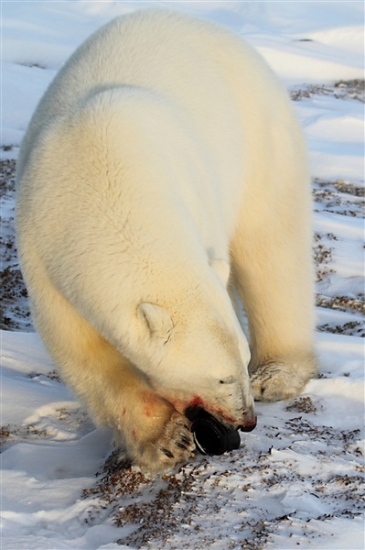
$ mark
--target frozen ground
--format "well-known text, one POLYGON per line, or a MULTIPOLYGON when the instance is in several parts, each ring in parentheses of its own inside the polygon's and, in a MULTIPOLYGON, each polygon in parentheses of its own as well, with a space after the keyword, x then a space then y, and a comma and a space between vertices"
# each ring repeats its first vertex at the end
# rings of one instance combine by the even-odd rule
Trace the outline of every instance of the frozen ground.
POLYGON ((1 206, 2 230, 1 238, 2 344, 2 529, 1 548, 18 550, 150 548, 173 549, 333 549, 348 550, 364 548, 364 322, 364 227, 363 222, 364 190, 363 139, 364 122, 363 3, 347 1, 341 2, 173 2, 168 5, 223 23, 242 34, 259 49, 286 84, 308 137, 313 182, 314 230, 314 254, 317 270, 317 343, 321 376, 308 384, 303 395, 291 401, 271 405, 257 404, 258 426, 254 432, 242 435, 241 449, 221 457, 197 457, 175 473, 151 481, 127 463, 119 463, 111 453, 110 433, 96 428, 61 381, 32 328, 25 291, 16 258, 13 223, 14 207, 14 171, 21 138, 38 99, 63 61, 88 34, 114 16, 141 7, 162 5, 156 2, 2 2, 2 45, 1 206))

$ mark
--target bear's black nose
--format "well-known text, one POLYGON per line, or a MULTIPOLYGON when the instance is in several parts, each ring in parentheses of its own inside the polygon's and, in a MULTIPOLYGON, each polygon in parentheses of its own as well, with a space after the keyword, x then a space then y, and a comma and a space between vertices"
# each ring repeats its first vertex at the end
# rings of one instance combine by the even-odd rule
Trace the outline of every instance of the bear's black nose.
POLYGON ((238 429, 241 431, 245 432, 249 432, 255 429, 255 428, 257 424, 257 418, 256 414, 253 418, 244 425, 239 427, 238 429))

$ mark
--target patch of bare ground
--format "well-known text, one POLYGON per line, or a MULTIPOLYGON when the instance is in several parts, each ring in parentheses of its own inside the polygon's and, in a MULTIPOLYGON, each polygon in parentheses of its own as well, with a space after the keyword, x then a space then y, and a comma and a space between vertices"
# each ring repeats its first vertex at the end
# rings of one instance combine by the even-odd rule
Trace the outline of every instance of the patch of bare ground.
POLYGON ((340 311, 352 311, 356 312, 365 313, 365 301, 363 295, 355 298, 344 296, 327 297, 321 294, 316 294, 316 305, 319 307, 337 310, 340 311))
POLYGON ((28 374, 29 378, 36 379, 40 377, 45 377, 51 380, 57 381, 58 382, 62 382, 62 380, 60 374, 57 370, 53 370, 51 371, 50 371, 46 374, 39 373, 35 372, 28 374))
POLYGON ((330 212, 351 217, 359 217, 363 218, 365 214, 365 190, 364 186, 342 180, 332 181, 328 181, 315 178, 313 181, 313 185, 312 189, 315 211, 330 212))
MULTIPOLYGON (((0 428, 0 453, 15 443, 24 442, 32 442, 32 444, 38 444, 44 442, 44 440, 54 440, 62 430, 63 438, 75 440, 75 433, 82 436, 94 430, 95 427, 88 414, 83 408, 76 404, 72 405, 59 406, 48 411, 45 416, 40 417, 37 421, 29 424, 11 424, 5 425, 0 428)), ((31 375, 29 376, 36 381, 39 376, 39 383, 44 383, 44 378, 59 382, 58 378, 56 379, 52 371, 46 375, 31 375)))
MULTIPOLYGON (((211 520, 221 522, 220 513, 226 506, 232 492, 225 483, 232 475, 229 470, 213 471, 208 460, 203 458, 196 463, 183 466, 175 473, 161 476, 158 480, 152 480, 137 471, 126 461, 120 462, 115 453, 106 462, 95 487, 84 491, 84 497, 97 496, 103 506, 109 507, 114 523, 120 527, 134 526, 133 532, 117 542, 132 548, 169 548, 169 550, 195 550, 212 547, 220 539, 215 530, 208 529, 211 520), (176 539, 175 534, 182 531, 182 535, 176 539)), ((251 550, 260 550, 267 541, 269 532, 266 520, 246 521, 239 517, 236 541, 226 540, 227 548, 251 550)), ((250 489, 243 481, 247 478, 247 474, 242 474, 242 490, 245 494, 250 489)), ((245 506, 240 505, 242 513, 245 506)))
POLYGON ((332 261, 332 256, 333 248, 326 245, 322 242, 322 236, 318 233, 314 233, 313 257, 316 267, 316 275, 317 281, 322 281, 332 273, 334 273, 334 269, 330 269, 325 265, 332 261))
POLYGON ((348 322, 341 325, 331 325, 327 323, 325 324, 319 325, 316 327, 319 332, 328 332, 334 334, 339 334, 350 335, 354 336, 365 337, 365 327, 363 322, 357 321, 351 321, 353 322, 348 322))
POLYGON ((21 425, 9 424, 0 428, 0 452, 2 452, 12 444, 17 442, 24 441, 46 439, 50 436, 49 435, 46 429, 38 427, 34 425, 29 425, 25 426, 21 425))
POLYGON ((361 430, 342 430, 316 424, 303 415, 316 415, 317 407, 310 398, 301 397, 292 401, 286 408, 287 412, 300 412, 300 416, 289 418, 280 429, 273 426, 261 426, 261 430, 273 444, 264 452, 247 447, 218 458, 197 456, 193 462, 182 466, 177 472, 152 479, 144 475, 127 461, 119 459, 116 452, 106 461, 93 486, 84 490, 83 498, 90 500, 88 524, 98 523, 98 517, 107 515, 124 535, 118 542, 128 547, 142 549, 197 550, 203 548, 223 548, 219 532, 225 533, 225 548, 255 550, 263 549, 272 537, 285 527, 290 536, 319 536, 315 522, 325 517, 317 512, 323 509, 329 518, 337 517, 356 518, 362 514, 364 495, 364 469, 359 462, 364 452, 358 442, 361 430), (313 506, 301 511, 295 507, 284 514, 280 504, 284 494, 295 503, 295 494, 313 501, 313 506), (342 461, 343 469, 324 476, 321 464, 342 461), (309 449, 313 467, 310 475, 303 472, 300 465, 309 449))
POLYGON ((18 263, 15 235, 14 215, 15 207, 15 182, 16 160, 1 160, 0 165, 1 223, 0 248, 1 261, 0 276, 0 328, 6 330, 32 330, 32 324, 29 307, 27 292, 18 263))
MULTIPOLYGON (((339 240, 337 236, 332 233, 314 233, 313 256, 316 269, 316 280, 318 283, 326 280, 332 275, 336 273, 334 267, 335 263, 333 257, 334 247, 329 245, 339 240)), ((320 293, 316 293, 315 300, 317 307, 345 312, 365 314, 365 298, 363 294, 348 296, 344 295, 340 296, 326 296, 320 293)), ((352 321, 348 321, 341 324, 335 323, 332 324, 326 323, 317 326, 317 331, 358 336, 365 336, 365 326, 362 320, 357 319, 352 321)))
POLYGON ((28 295, 20 269, 13 266, 8 266, 0 271, 1 306, 0 307, 0 328, 6 330, 26 330, 32 329, 32 325, 28 301, 28 295))
POLYGON ((299 88, 291 90, 290 96, 293 101, 300 101, 304 99, 310 98, 316 95, 323 95, 332 96, 338 99, 352 99, 365 102, 365 81, 362 79, 355 79, 351 80, 341 80, 334 82, 331 86, 331 84, 322 85, 304 84, 299 88))
POLYGON ((293 411, 309 413, 313 413, 317 412, 317 408, 313 403, 310 397, 306 397, 298 397, 286 407, 287 412, 288 411, 293 411))

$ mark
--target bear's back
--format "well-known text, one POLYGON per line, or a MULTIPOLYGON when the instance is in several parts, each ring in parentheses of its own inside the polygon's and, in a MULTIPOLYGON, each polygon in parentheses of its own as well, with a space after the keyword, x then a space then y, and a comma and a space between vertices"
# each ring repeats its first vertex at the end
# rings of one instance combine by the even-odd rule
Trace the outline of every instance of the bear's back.
POLYGON ((162 10, 145 10, 114 19, 93 34, 77 49, 57 75, 40 103, 44 116, 50 107, 47 99, 52 98, 52 118, 62 114, 84 95, 104 88, 123 85, 127 86, 144 87, 174 97, 184 96, 193 83, 194 90, 199 83, 208 82, 213 76, 218 77, 222 71, 232 71, 233 59, 238 49, 245 49, 245 56, 252 55, 257 63, 256 53, 231 33, 210 23, 173 12, 162 10))
POLYGON ((20 175, 32 147, 40 133, 56 119, 71 114, 78 103, 101 91, 115 87, 131 87, 147 89, 161 95, 184 112, 211 143, 214 155, 222 146, 221 140, 239 143, 241 137, 238 130, 237 109, 239 103, 247 102, 247 110, 257 110, 245 97, 255 97, 260 87, 265 88, 271 79, 273 88, 278 85, 267 66, 250 46, 230 32, 210 23, 165 10, 145 10, 115 19, 97 31, 77 49, 55 78, 40 102, 33 116, 23 143, 18 169, 20 175))

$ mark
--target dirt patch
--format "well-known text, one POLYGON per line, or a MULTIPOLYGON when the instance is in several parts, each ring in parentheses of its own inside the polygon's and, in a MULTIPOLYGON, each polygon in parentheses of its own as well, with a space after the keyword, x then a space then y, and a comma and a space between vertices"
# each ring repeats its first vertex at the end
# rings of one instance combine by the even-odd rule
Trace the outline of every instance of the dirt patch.
POLYGON ((342 180, 328 181, 315 178, 313 181, 312 191, 315 211, 325 211, 347 216, 363 218, 365 214, 365 187, 350 182, 346 182, 342 180), (319 203, 320 208, 316 206, 319 203))
POLYGON ((106 461, 102 470, 98 473, 95 485, 84 490, 83 497, 90 500, 88 523, 97 525, 99 516, 106 514, 124 535, 118 542, 132 548, 165 548, 171 550, 200 550, 204 548, 223 548, 220 532, 225 534, 224 548, 259 550, 284 529, 295 542, 307 537, 315 538, 321 535, 316 522, 325 518, 317 511, 325 509, 328 519, 336 517, 357 518, 362 514, 362 502, 365 495, 363 480, 363 468, 356 460, 363 455, 359 444, 360 430, 347 431, 319 425, 301 416, 316 413, 317 408, 310 398, 298 398, 287 406, 286 411, 300 411, 301 415, 289 418, 280 429, 271 426, 261 426, 261 431, 272 443, 265 452, 247 446, 218 458, 198 455, 194 461, 181 467, 174 473, 151 479, 115 453, 106 461), (344 474, 323 473, 323 462, 327 463, 342 461, 344 474), (283 514, 280 503, 285 493, 294 507, 283 514), (298 495, 309 502, 304 511, 299 511, 295 505, 298 495), (300 465, 306 463, 309 447, 312 467, 309 477, 300 465))
POLYGON ((16 242, 15 235, 15 224, 14 220, 15 210, 15 182, 16 160, 2 160, 0 164, 1 221, 2 229, 0 239, 1 266, 0 273, 0 328, 6 330, 21 330, 28 331, 33 329, 29 305, 27 292, 18 263, 16 242))
MULTIPOLYGON (((32 442, 32 444, 38 444, 44 442, 44 440, 53 440, 58 438, 61 432, 63 437, 59 441, 76 440, 75 433, 80 437, 89 433, 95 429, 94 425, 85 409, 81 407, 76 403, 49 409, 45 414, 40 416, 38 420, 29 424, 11 424, 5 425, 0 428, 0 453, 15 443, 22 442, 32 442)), ((45 377, 55 382, 55 379, 42 374, 32 377, 36 382, 43 383, 45 377)))
POLYGON ((365 313, 365 303, 364 296, 359 296, 358 298, 354 298, 346 296, 327 297, 321 294, 316 294, 316 305, 319 307, 337 310, 340 311, 354 311, 359 312, 363 314, 365 313))
POLYGON ((331 273, 335 273, 333 269, 329 269, 325 264, 331 263, 333 259, 332 256, 333 248, 327 246, 321 242, 322 236, 317 233, 314 236, 313 254, 313 258, 316 266, 316 277, 317 281, 322 281, 328 277, 331 273))
POLYGON ((313 413, 317 412, 317 408, 313 403, 310 397, 299 397, 286 407, 287 412, 288 411, 297 411, 303 413, 313 413))
POLYGON ((359 321, 352 321, 339 325, 331 325, 327 323, 316 327, 319 332, 328 332, 334 334, 341 334, 354 336, 365 337, 365 330, 364 323, 359 321))
POLYGON ((352 99, 365 102, 365 81, 361 79, 355 79, 353 80, 341 80, 336 82, 332 85, 312 85, 310 84, 301 86, 301 87, 290 91, 290 96, 293 101, 299 101, 310 98, 316 95, 321 95, 332 96, 338 99, 352 99))
POLYGON ((50 437, 46 429, 40 428, 34 425, 28 425, 26 426, 10 424, 0 428, 0 452, 2 452, 12 444, 17 442, 24 441, 46 439, 50 437))

